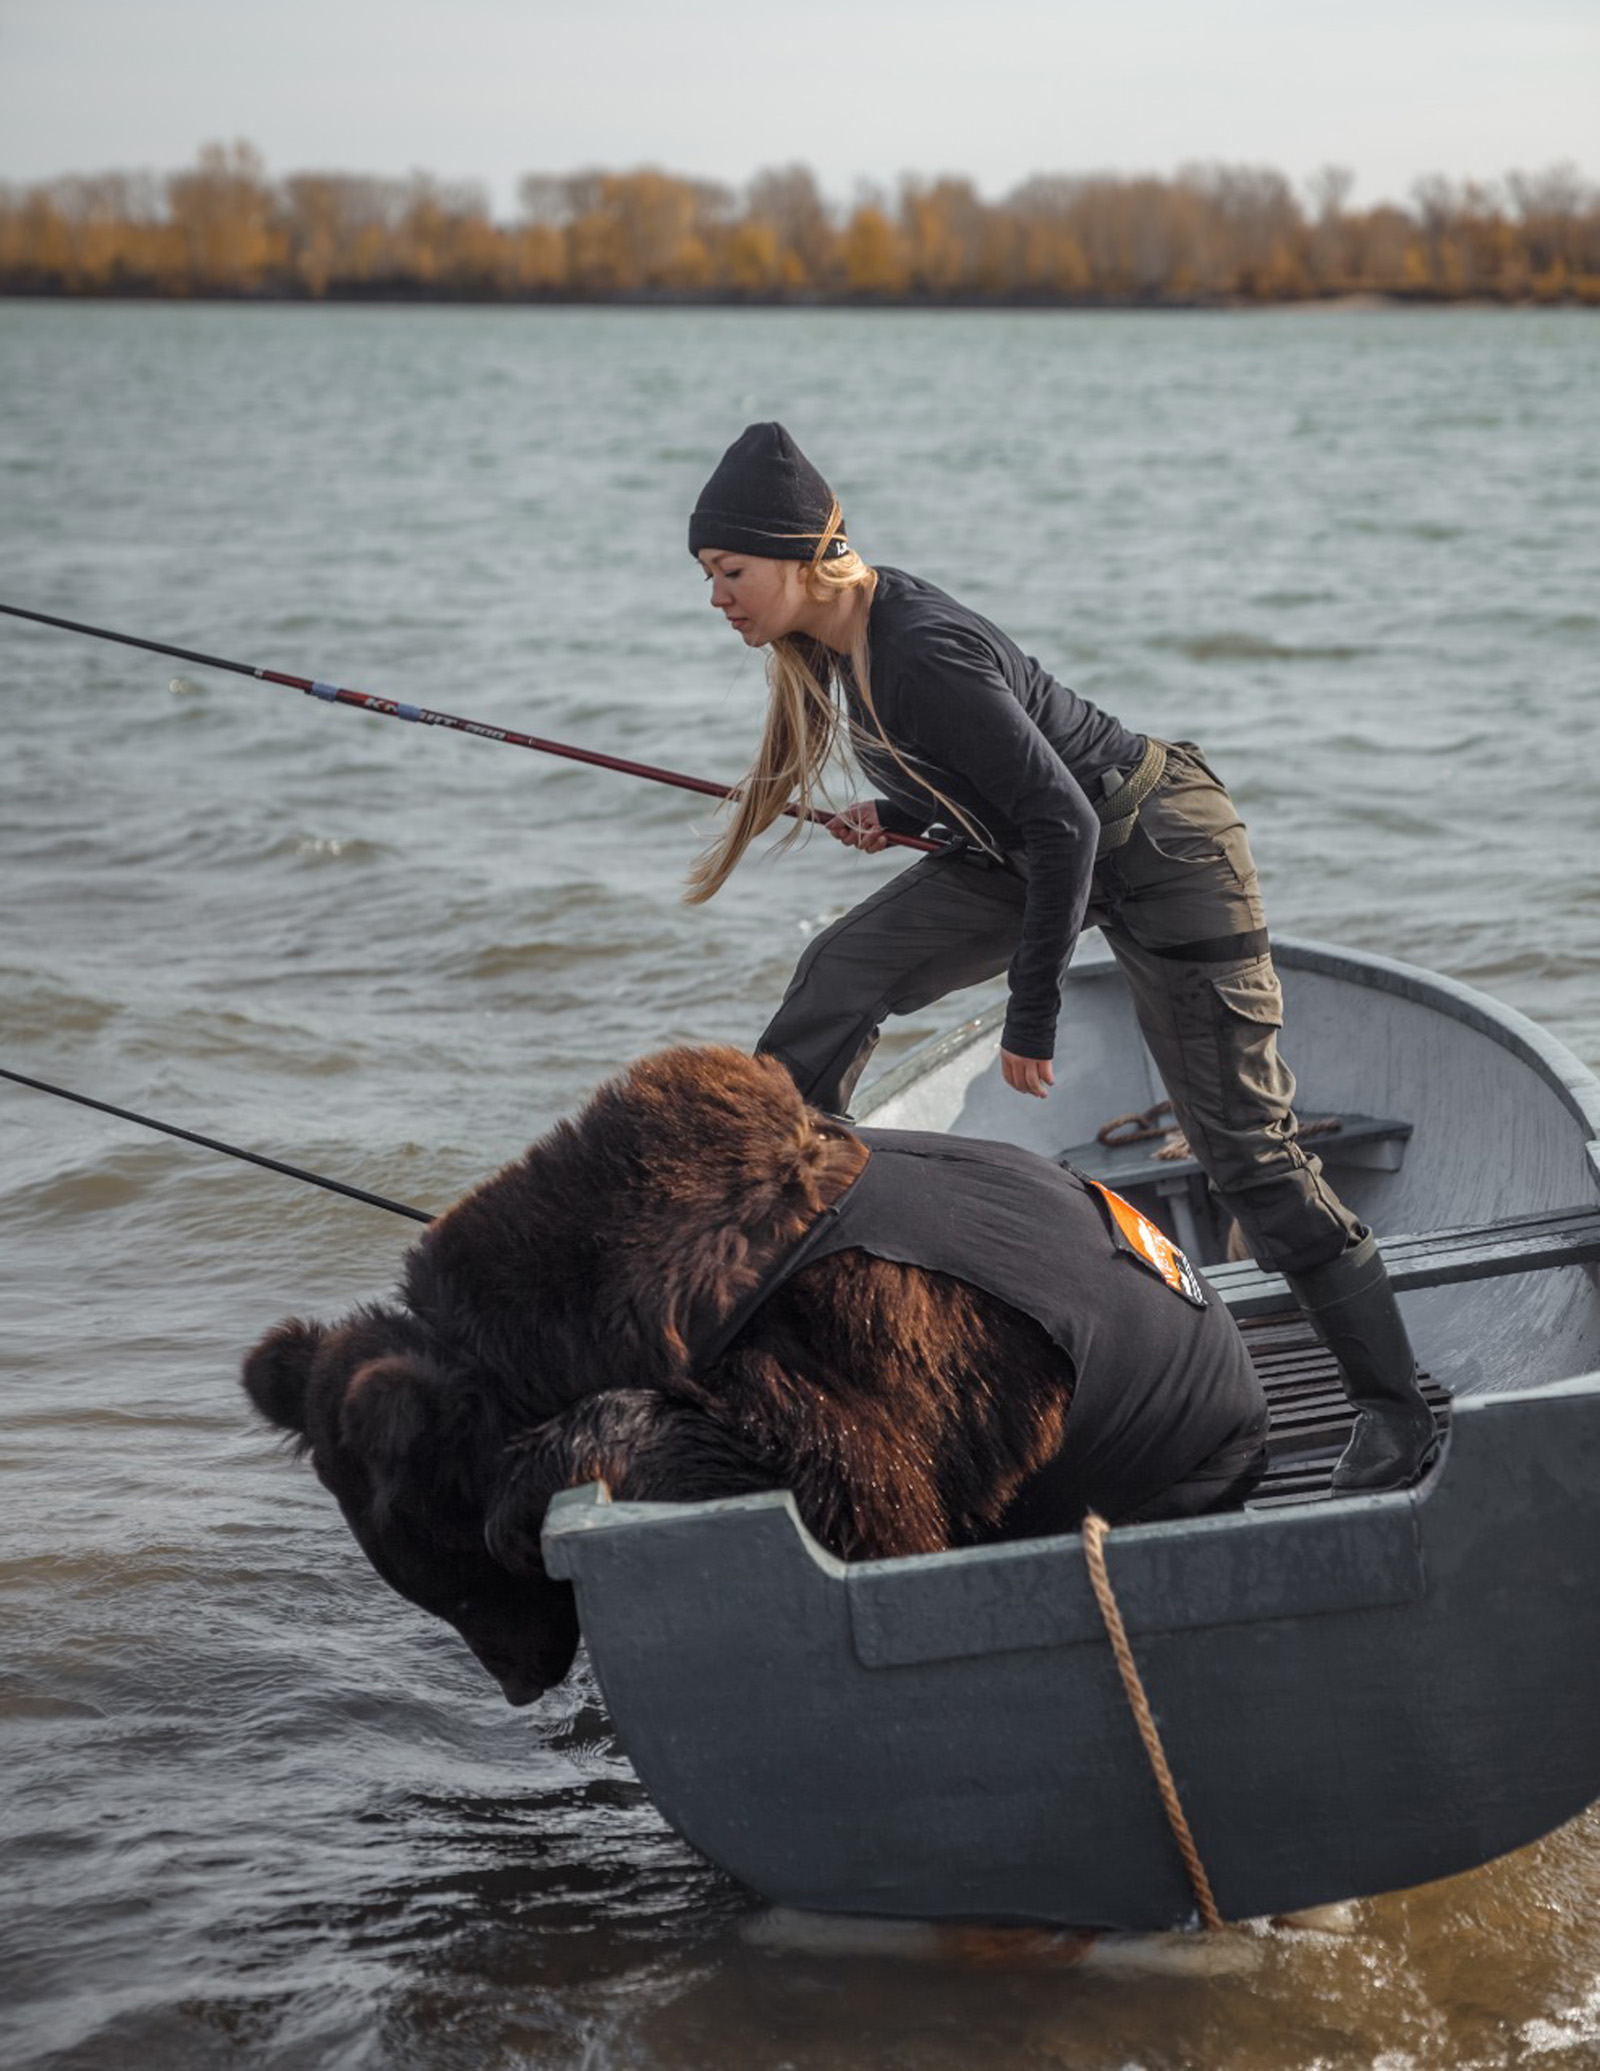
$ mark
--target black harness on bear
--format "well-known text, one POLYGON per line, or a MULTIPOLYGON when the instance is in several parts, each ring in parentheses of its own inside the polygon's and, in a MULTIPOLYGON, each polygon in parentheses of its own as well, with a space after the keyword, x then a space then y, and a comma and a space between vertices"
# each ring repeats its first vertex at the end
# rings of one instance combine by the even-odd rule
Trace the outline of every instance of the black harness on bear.
POLYGON ((1266 1427, 1266 1401, 1239 1331, 1185 1257, 1126 1203, 1077 1173, 1013 1146, 940 1134, 867 1128, 852 1131, 871 1153, 859 1176, 708 1338, 693 1348, 693 1368, 702 1374, 728 1349, 765 1301, 805 1267, 848 1249, 949 1276, 992 1295, 1040 1324, 1072 1364, 1074 1389, 1065 1454, 1048 1472, 1048 1509, 1063 1529, 1092 1506, 1114 1517, 1128 1517, 1187 1479, 1231 1479, 1258 1448, 1266 1427))

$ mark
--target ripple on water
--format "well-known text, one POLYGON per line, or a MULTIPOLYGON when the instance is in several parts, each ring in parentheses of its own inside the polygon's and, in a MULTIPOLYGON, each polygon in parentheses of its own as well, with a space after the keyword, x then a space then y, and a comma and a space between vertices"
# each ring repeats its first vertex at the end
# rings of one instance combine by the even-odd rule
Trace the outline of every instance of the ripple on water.
MULTIPOLYGON (((4 1044, 8 1064, 23 1046, 58 1042, 64 1037, 97 1035, 117 1018, 122 1009, 116 1001, 60 986, 32 971, 0 967, 0 1044, 4 1044)), ((37 1078, 48 1074, 30 1071, 25 1075, 37 1078)))
POLYGON ((28 1217, 35 1225, 49 1221, 76 1228, 87 1218, 109 1215, 129 1208, 154 1187, 161 1185, 167 1176, 148 1159, 131 1152, 91 1170, 65 1172, 28 1190, 25 1204, 28 1217))
POLYGON ((267 853, 274 859, 284 858, 310 865, 338 865, 350 869, 377 864, 395 853, 391 845, 351 836, 299 834, 282 836, 267 853))
POLYGON ((1234 661, 1311 662, 1344 662, 1358 659, 1374 651, 1368 644, 1288 644, 1268 637, 1241 631, 1220 631, 1215 633, 1182 635, 1170 634, 1157 636, 1148 643, 1153 648, 1175 652, 1195 661, 1206 663, 1234 661))

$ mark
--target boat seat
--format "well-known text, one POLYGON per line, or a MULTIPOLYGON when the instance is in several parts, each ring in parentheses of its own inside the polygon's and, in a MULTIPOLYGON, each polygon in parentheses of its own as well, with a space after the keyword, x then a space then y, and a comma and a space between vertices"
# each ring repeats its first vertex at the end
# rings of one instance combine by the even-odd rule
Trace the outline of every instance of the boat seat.
MULTIPOLYGON (((1393 1286, 1403 1291, 1600 1261, 1600 1206, 1582 1205, 1565 1209, 1545 1211, 1496 1222, 1379 1239, 1393 1286)), ((1283 1309, 1290 1299, 1286 1281, 1251 1260, 1202 1267, 1205 1276, 1238 1321, 1283 1309)))
MULTIPOLYGON (((1241 1330, 1269 1400, 1268 1468, 1244 1507, 1253 1510, 1330 1499, 1332 1471, 1350 1436, 1355 1414, 1345 1395, 1338 1366, 1300 1310, 1281 1307, 1241 1323, 1241 1330)), ((1449 1396, 1427 1373, 1418 1378, 1441 1436, 1448 1428, 1449 1396)))
MULTIPOLYGON (((1205 1173, 1193 1154, 1174 1159, 1158 1158, 1159 1142, 1148 1140, 1108 1147, 1095 1140, 1060 1152, 1056 1161, 1123 1194, 1151 1186, 1162 1204, 1157 1219, 1170 1219, 1172 1232, 1181 1247, 1200 1260, 1216 1246, 1205 1235, 1213 1226, 1205 1173)), ((1410 1122, 1351 1113, 1301 1117, 1301 1130, 1309 1149, 1328 1165, 1398 1172, 1413 1128, 1410 1122)))

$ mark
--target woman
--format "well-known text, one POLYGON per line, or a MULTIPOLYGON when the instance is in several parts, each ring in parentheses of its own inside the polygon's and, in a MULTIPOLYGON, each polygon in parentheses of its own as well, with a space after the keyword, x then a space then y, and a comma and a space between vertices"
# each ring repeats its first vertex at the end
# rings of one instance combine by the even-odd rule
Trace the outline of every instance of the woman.
POLYGON ((881 1021, 1006 970, 1011 991, 999 1051, 1006 1084, 1040 1098, 1052 1084, 1061 974, 1083 926, 1100 926, 1129 982, 1142 1030, 1192 1149, 1261 1263, 1283 1272, 1338 1360, 1359 1418, 1333 1479, 1340 1491, 1402 1487, 1418 1476, 1436 1449, 1431 1415, 1417 1387, 1416 1361, 1375 1243, 1297 1141, 1293 1078, 1276 1049, 1283 1009, 1247 836, 1233 805, 1195 746, 1141 737, 1060 684, 992 623, 913 575, 867 565, 848 545, 838 501, 781 424, 753 424, 729 449, 699 496, 688 534, 717 608, 748 646, 768 648, 769 707, 764 735, 727 827, 691 872, 690 902, 711 898, 752 841, 792 803, 808 813, 841 730, 881 796, 832 817, 828 830, 846 844, 875 852, 890 834, 950 829, 955 838, 861 902, 811 943, 757 1049, 781 1059, 808 1101, 842 1112, 876 1042, 881 1021))

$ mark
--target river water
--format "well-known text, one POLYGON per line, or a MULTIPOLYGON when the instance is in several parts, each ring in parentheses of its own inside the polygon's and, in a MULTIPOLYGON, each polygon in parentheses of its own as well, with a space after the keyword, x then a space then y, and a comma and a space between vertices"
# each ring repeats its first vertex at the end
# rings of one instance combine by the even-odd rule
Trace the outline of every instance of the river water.
MULTIPOLYGON (((0 599, 726 780, 754 743, 761 670, 712 615, 684 546, 685 513, 719 451, 748 419, 781 416, 836 484, 862 551, 944 581, 1137 729, 1200 739, 1248 814, 1275 929, 1383 950, 1486 987, 1599 1064, 1596 657, 1600 642, 1600 324, 1580 313, 1337 309, 1210 316, 296 309, 0 304, 0 599)), ((382 2071, 584 2066, 1253 2071, 1600 2065, 1600 1815, 1464 1879, 1359 1905, 1332 1926, 1114 1944, 946 1943, 775 1917, 675 1840, 635 1785, 585 1671, 534 1710, 512 1713, 453 1636, 383 1588, 316 1484, 251 1420, 235 1382, 241 1350, 285 1313, 330 1314, 387 1289, 410 1231, 390 1215, 0 1082, 0 1807, 0 2064, 63 2071, 234 2066, 382 2071)), ((820 843, 747 865, 709 909, 677 903, 705 803, 617 776, 312 702, 290 691, 0 619, 0 1065, 433 1208, 487 1174, 627 1058, 672 1040, 751 1040, 808 934, 894 865, 820 843)), ((936 1013, 894 1031, 884 1062, 941 1023, 936 1013)))

